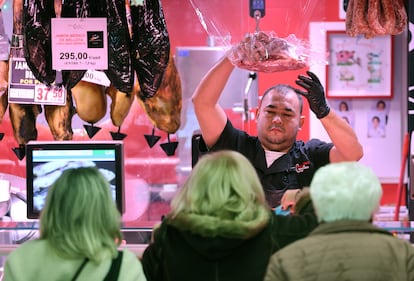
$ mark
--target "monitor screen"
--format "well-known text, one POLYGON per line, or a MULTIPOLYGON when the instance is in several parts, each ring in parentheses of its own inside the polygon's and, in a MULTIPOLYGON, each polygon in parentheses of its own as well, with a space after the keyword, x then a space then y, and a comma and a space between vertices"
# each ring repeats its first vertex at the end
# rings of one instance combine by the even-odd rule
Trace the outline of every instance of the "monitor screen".
POLYGON ((89 166, 96 166, 99 170, 109 182, 113 198, 122 215, 124 212, 124 194, 123 145, 122 141, 51 141, 47 142, 37 141, 31 141, 26 144, 26 169, 27 215, 28 219, 38 219, 44 205, 48 190, 65 169, 89 166))

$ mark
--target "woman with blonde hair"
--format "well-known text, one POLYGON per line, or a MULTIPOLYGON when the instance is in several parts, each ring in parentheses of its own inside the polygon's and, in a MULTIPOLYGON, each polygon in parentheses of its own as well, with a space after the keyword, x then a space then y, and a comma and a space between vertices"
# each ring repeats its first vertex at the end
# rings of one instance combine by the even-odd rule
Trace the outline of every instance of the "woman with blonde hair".
POLYGON ((143 253, 142 263, 147 280, 199 280, 235 280, 242 281, 263 279, 268 261, 271 255, 279 249, 292 242, 307 235, 318 223, 308 196, 303 191, 299 198, 294 211, 302 215, 279 216, 273 213, 266 202, 262 186, 255 170, 248 160, 239 152, 222 150, 205 155, 197 163, 185 183, 171 203, 171 211, 155 231, 154 240, 143 253))
POLYGON ((96 167, 84 167, 65 170, 48 191, 45 206, 41 213, 40 220, 40 235, 39 239, 23 243, 6 258, 4 281, 46 280, 126 280, 146 281, 140 262, 134 254, 126 249, 118 251, 123 237, 120 230, 121 216, 113 200, 109 184, 105 178, 96 167))

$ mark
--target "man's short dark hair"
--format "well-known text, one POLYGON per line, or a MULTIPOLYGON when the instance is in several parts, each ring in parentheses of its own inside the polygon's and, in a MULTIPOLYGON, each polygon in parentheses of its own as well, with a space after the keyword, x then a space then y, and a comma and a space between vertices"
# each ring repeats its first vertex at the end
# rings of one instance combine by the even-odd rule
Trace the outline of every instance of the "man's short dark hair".
POLYGON ((299 102, 300 110, 300 114, 302 114, 303 108, 303 100, 302 95, 298 94, 292 86, 285 84, 277 84, 265 90, 262 96, 261 100, 263 100, 268 93, 272 91, 275 91, 285 95, 293 91, 297 95, 299 102))

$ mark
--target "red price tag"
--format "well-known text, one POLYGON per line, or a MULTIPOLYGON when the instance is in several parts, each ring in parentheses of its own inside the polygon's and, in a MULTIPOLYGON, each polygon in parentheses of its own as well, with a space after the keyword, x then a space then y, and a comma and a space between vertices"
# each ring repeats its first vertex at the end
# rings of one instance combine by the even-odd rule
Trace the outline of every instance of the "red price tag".
POLYGON ((59 105, 65 105, 66 101, 66 89, 63 87, 53 86, 47 87, 46 85, 40 84, 35 86, 35 94, 34 101, 35 103, 59 105))

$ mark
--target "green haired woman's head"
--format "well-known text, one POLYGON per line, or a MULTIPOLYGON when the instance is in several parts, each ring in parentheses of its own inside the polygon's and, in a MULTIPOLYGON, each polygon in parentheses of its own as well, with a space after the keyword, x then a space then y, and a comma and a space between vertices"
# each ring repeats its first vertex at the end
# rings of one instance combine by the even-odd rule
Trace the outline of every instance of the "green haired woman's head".
POLYGON ((253 220, 257 214, 259 209, 269 209, 265 199, 264 193, 259 179, 254 168, 249 161, 241 154, 237 152, 224 150, 204 155, 198 162, 180 191, 174 198, 171 204, 172 210, 171 215, 176 217, 180 212, 201 214, 213 216, 224 219, 231 219, 243 221, 253 220))
POLYGON ((121 218, 111 194, 109 183, 96 167, 83 167, 81 168, 65 170, 49 190, 44 208, 41 213, 40 220, 40 239, 46 239, 51 244, 58 254, 68 258, 79 258, 86 257, 93 261, 99 261, 105 258, 117 256, 117 247, 120 243, 122 238, 120 230, 120 224, 121 218))

